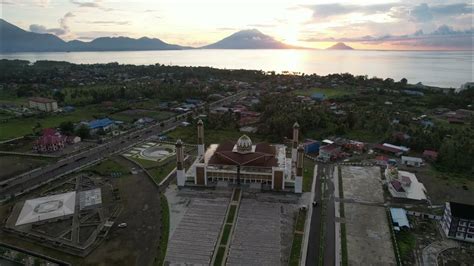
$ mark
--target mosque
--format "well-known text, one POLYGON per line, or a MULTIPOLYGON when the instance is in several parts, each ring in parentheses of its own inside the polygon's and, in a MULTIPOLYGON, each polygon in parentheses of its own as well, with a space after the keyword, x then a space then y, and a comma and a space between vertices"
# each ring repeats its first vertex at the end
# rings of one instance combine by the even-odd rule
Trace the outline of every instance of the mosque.
POLYGON ((241 136, 236 142, 232 141, 228 141, 218 144, 212 144, 206 151, 204 141, 204 124, 200 119, 197 124, 198 156, 189 169, 184 169, 184 155, 183 144, 181 140, 176 141, 177 171, 177 185, 181 187, 190 185, 193 186, 214 186, 220 181, 225 181, 231 184, 242 185, 249 185, 275 191, 282 191, 298 193, 302 193, 304 149, 302 145, 298 145, 299 131, 299 126, 296 122, 293 127, 293 136, 291 158, 287 158, 286 146, 282 144, 276 144, 260 143, 254 144, 250 138, 246 135, 241 136))

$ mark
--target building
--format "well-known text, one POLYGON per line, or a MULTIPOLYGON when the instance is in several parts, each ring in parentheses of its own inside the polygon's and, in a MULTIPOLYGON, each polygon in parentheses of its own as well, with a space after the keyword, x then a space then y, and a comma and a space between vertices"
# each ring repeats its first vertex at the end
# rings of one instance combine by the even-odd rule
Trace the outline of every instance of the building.
POLYGON ((418 181, 415 174, 409 172, 403 171, 399 171, 395 166, 388 165, 385 171, 385 175, 388 181, 387 182, 388 189, 393 198, 401 198, 413 200, 427 200, 426 190, 423 184, 418 181))
POLYGON ((45 128, 47 129, 43 129, 42 134, 33 144, 33 150, 40 153, 50 152, 54 152, 63 149, 67 140, 67 137, 63 136, 58 132, 54 129, 50 128, 45 128))
POLYGON ((310 139, 306 139, 304 143, 303 142, 304 149, 306 154, 315 154, 319 152, 320 144, 320 142, 315 140, 310 139))
POLYGON ((401 158, 401 162, 403 165, 410 166, 420 167, 421 166, 424 164, 422 158, 415 157, 403 156, 401 158))
POLYGON ((106 131, 110 129, 114 126, 115 123, 116 122, 108 118, 103 118, 105 119, 99 119, 88 122, 88 127, 94 132, 100 129, 106 131))
POLYGON ((326 162, 336 159, 339 156, 340 152, 341 151, 339 146, 334 143, 332 144, 331 144, 320 147, 318 159, 323 161, 326 162))
POLYGON ((254 143, 247 135, 243 135, 236 141, 228 141, 218 144, 211 144, 204 154, 201 155, 204 145, 204 128, 201 121, 198 121, 198 157, 187 171, 184 168, 184 155, 183 144, 180 139, 176 144, 177 168, 177 182, 178 186, 194 185, 201 186, 214 186, 219 182, 227 182, 227 184, 260 186, 262 188, 277 191, 292 191, 296 193, 302 193, 304 149, 302 145, 299 145, 296 150, 296 162, 292 163, 292 158, 287 158, 286 153, 286 146, 282 144, 254 143))
POLYGON ((373 148, 375 150, 383 153, 390 154, 395 156, 399 156, 403 154, 405 152, 401 149, 396 147, 388 146, 384 144, 375 144, 373 148))
POLYGON ((463 241, 474 243, 474 206, 472 205, 465 204, 453 202, 446 202, 446 205, 442 220, 441 221, 441 226, 447 237, 463 241))
POLYGON ((325 99, 325 95, 322 93, 315 93, 311 95, 311 99, 315 100, 316 101, 323 101, 325 99))
POLYGON ((388 163, 389 158, 388 157, 383 155, 378 155, 380 156, 376 156, 375 160, 375 164, 381 166, 385 167, 388 163))
POLYGON ((57 101, 53 99, 44 98, 40 97, 33 97, 28 99, 28 102, 29 108, 35 109, 46 112, 56 112, 58 109, 57 101))
POLYGON ((399 231, 403 229, 409 229, 410 227, 409 221, 408 219, 406 210, 402 208, 390 208, 390 212, 393 226, 395 231, 399 231))
POLYGON ((431 150, 424 150, 423 154, 423 158, 426 160, 432 161, 436 161, 438 156, 438 152, 431 150))

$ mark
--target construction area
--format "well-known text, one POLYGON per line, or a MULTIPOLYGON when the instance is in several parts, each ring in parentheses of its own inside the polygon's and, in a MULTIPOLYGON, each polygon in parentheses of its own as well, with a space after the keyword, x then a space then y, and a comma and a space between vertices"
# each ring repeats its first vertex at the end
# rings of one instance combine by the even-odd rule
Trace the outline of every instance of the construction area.
POLYGON ((341 199, 345 215, 344 222, 346 230, 348 265, 396 265, 394 250, 391 239, 391 233, 384 203, 383 191, 380 171, 380 167, 369 167, 341 166, 342 184, 339 184, 339 188, 343 187, 343 199, 341 199))

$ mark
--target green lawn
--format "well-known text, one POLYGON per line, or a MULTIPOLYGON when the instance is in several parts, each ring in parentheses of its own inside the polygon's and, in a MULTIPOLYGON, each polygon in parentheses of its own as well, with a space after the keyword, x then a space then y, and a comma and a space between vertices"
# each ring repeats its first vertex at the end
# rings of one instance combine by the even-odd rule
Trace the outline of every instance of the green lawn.
POLYGON ((226 224, 224 228, 223 234, 220 244, 222 245, 226 245, 228 242, 230 236, 230 232, 232 227, 232 225, 228 224, 226 224))
POLYGON ((152 176, 155 182, 160 183, 176 166, 176 164, 174 162, 173 157, 172 159, 167 161, 160 166, 161 167, 156 167, 148 170, 148 171, 152 176))
POLYGON ((304 162, 303 177, 303 192, 310 192, 312 187, 313 178, 314 168, 315 162, 309 159, 305 158, 304 162))
POLYGON ((406 231, 402 231, 400 232, 396 232, 395 236, 396 236, 398 246, 400 255, 402 261, 404 261, 409 260, 406 258, 409 258, 411 254, 413 249, 415 248, 416 242, 415 236, 410 232, 406 231))
POLYGON ((224 257, 225 251, 225 247, 219 247, 218 250, 214 264, 214 266, 220 266, 222 263, 222 261, 224 257))
POLYGON ((110 159, 101 162, 86 169, 84 170, 87 171, 91 171, 103 176, 108 176, 113 172, 119 172, 123 174, 128 174, 129 170, 125 167, 118 163, 110 159))
POLYGON ((158 257, 156 260, 156 265, 158 266, 162 266, 164 262, 166 254, 167 247, 169 235, 169 228, 170 224, 169 217, 169 208, 168 203, 166 198, 162 193, 160 197, 161 198, 162 218, 161 235, 159 247, 159 252, 158 257))
POLYGON ((33 133, 33 129, 38 122, 42 128, 58 127, 61 122, 70 121, 75 122, 79 122, 85 120, 90 120, 107 115, 102 109, 96 106, 88 106, 86 107, 77 108, 74 112, 68 113, 58 114, 54 114, 44 113, 44 117, 37 117, 19 118, 13 119, 5 123, 0 124, 0 140, 4 140, 22 136, 33 133))
POLYGON ((314 89, 302 90, 304 89, 294 91, 294 94, 299 95, 310 96, 315 93, 320 93, 324 94, 326 99, 330 99, 339 97, 347 95, 355 94, 357 92, 353 90, 352 90, 337 88, 339 89, 331 88, 312 88, 314 89))
POLYGON ((226 223, 233 223, 234 218, 236 211, 236 205, 231 205, 228 216, 227 217, 226 223))
POLYGON ((300 256, 302 245, 303 235, 299 234, 295 234, 294 237, 292 244, 290 257, 289 261, 289 265, 291 266, 295 266, 300 265, 300 256))

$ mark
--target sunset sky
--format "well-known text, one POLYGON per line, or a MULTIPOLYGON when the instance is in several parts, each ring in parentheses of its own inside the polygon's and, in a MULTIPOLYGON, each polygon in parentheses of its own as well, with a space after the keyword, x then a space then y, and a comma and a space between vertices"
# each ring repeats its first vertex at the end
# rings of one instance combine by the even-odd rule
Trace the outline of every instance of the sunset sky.
POLYGON ((472 50, 473 34, 473 8, 472 1, 452 0, 434 0, 386 1, 364 0, 340 1, 320 0, 316 1, 278 0, 140 0, 133 1, 109 0, 1 0, 2 4, 1 17, 7 21, 29 31, 55 34, 65 40, 79 39, 85 41, 104 36, 155 37, 170 43, 193 46, 202 46, 216 41, 242 29, 256 29, 288 44, 318 48, 325 48, 336 42, 341 41, 355 48, 366 49, 407 49, 412 50, 437 49, 472 50))

